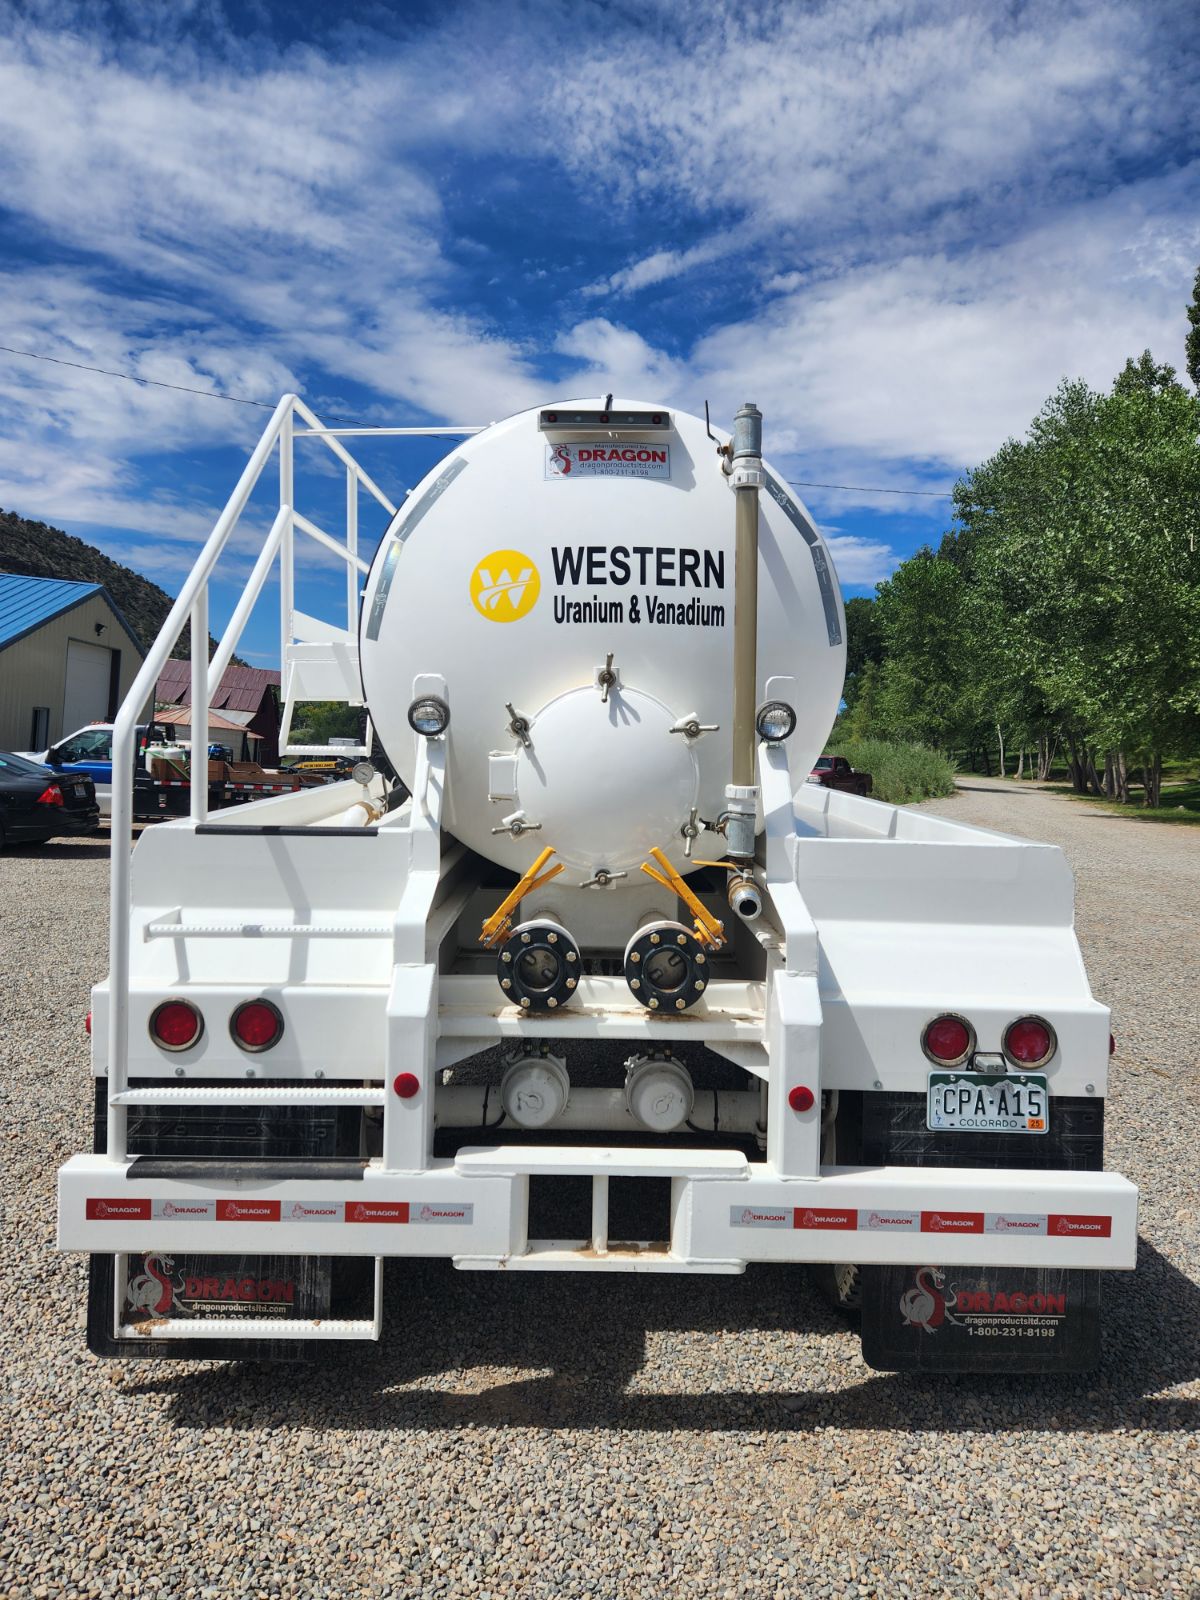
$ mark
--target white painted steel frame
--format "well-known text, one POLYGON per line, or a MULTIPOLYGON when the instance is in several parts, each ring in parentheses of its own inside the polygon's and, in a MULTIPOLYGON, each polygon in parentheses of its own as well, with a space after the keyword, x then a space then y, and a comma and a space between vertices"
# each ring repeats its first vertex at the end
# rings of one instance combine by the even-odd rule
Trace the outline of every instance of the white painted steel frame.
MULTIPOLYGON (((97 1251, 208 1251, 237 1254, 449 1257, 460 1267, 518 1269, 528 1247, 528 1188, 530 1176, 656 1177, 671 1181, 671 1239, 635 1252, 667 1272, 740 1271, 749 1262, 945 1263, 1129 1270, 1136 1264, 1137 1189, 1116 1173, 960 1168, 822 1168, 815 1179, 786 1181, 735 1151, 586 1147, 513 1146, 470 1148, 406 1174, 371 1162, 360 1179, 291 1179, 272 1182, 127 1180, 124 1169, 100 1155, 76 1155, 60 1170, 58 1244, 63 1249, 97 1251), (233 1200, 242 1211, 269 1207, 273 1220, 222 1220, 160 1214, 167 1205, 213 1204, 233 1200), (345 1207, 345 1220, 308 1220, 307 1208, 345 1207), (461 1214, 463 1221, 421 1221, 421 1208, 461 1214), (88 1215, 92 1211, 143 1209, 145 1217, 88 1215), (369 1220, 381 1207, 393 1213, 393 1220, 369 1220), (1046 1225, 1049 1218, 1065 1219, 1057 1231, 1046 1225)), ((593 1208, 593 1237, 575 1241, 571 1259, 580 1270, 604 1265, 593 1253, 597 1229, 608 1229, 606 1212, 593 1208)))

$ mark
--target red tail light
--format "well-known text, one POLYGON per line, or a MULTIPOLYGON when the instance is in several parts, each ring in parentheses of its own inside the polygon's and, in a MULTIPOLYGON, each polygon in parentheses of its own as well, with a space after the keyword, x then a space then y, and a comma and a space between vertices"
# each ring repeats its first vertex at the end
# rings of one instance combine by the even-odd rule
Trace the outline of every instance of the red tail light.
POLYGON ((90 1036, 92 1032, 92 1013, 90 1010, 86 1013, 85 1022, 85 1031, 90 1036))
POLYGON ((57 783, 50 783, 38 798, 36 803, 41 805, 56 806, 64 806, 64 799, 60 788, 57 783))
POLYGON ((172 1051, 183 1051, 193 1046, 203 1034, 203 1019, 198 1009, 189 1002, 175 1000, 165 1002, 157 1007, 150 1019, 150 1032, 155 1041, 163 1048, 172 1051))
POLYGON ((243 1003, 234 1012, 231 1021, 231 1033, 236 1043, 245 1051, 258 1052, 272 1048, 282 1036, 284 1029, 282 1014, 275 1005, 263 998, 243 1003))
POLYGON ((1055 1032, 1043 1018, 1030 1016, 1016 1020, 1006 1029, 1004 1037, 1004 1051, 1010 1062, 1019 1067, 1035 1068, 1042 1065, 1050 1059, 1056 1048, 1055 1032))
POLYGON ((954 1014, 943 1014, 927 1024, 922 1037, 922 1049, 929 1059, 942 1066, 955 1066, 965 1061, 975 1047, 975 1031, 966 1020, 954 1014))

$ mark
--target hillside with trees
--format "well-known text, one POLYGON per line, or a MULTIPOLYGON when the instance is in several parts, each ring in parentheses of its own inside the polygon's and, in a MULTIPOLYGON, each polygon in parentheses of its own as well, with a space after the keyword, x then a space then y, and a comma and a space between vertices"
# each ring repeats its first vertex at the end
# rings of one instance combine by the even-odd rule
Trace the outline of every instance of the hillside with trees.
MULTIPOLYGON (((1010 440, 955 485, 954 524, 936 547, 921 550, 878 587, 874 600, 853 599, 848 606, 849 657, 843 735, 919 741, 1021 774, 1029 761, 1044 780, 1056 759, 1066 764, 1074 790, 1129 801, 1131 783, 1140 785, 1146 806, 1160 805, 1164 761, 1200 755, 1200 399, 1148 351, 1126 365, 1106 394, 1067 380, 1047 399, 1022 440, 1010 440)), ((1187 337, 1189 375, 1200 388, 1200 273, 1187 337)))
MULTIPOLYGON (((105 555, 98 549, 50 525, 0 510, 0 572, 22 575, 103 584, 146 651, 151 646, 163 626, 174 598, 146 577, 105 555)), ((182 658, 190 653, 190 628, 186 627, 173 655, 182 658)), ((236 655, 233 664, 245 665, 236 655)))

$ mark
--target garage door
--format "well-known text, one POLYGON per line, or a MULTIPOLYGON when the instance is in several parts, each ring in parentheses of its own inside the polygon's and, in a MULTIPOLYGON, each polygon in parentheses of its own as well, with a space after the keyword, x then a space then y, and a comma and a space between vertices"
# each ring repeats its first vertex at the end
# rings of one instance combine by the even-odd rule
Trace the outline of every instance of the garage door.
POLYGON ((106 720, 108 713, 111 658, 111 649, 72 639, 68 641, 62 731, 64 737, 91 722, 106 720))

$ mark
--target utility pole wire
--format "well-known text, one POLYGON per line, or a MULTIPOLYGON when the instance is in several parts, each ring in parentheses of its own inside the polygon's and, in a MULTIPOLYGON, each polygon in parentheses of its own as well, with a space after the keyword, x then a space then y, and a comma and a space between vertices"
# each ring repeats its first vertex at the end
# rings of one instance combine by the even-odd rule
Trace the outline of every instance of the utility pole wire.
MULTIPOLYGON (((0 345, 0 351, 26 359, 41 361, 135 383, 261 409, 274 410, 273 403, 216 391, 181 385, 56 357, 47 354, 0 345)), ((859 493, 902 495, 933 498, 952 498, 952 491, 929 491, 889 487, 839 484, 800 480, 786 480, 792 487, 813 487, 859 493)), ((339 426, 361 426, 356 423, 340 422, 339 426)))

